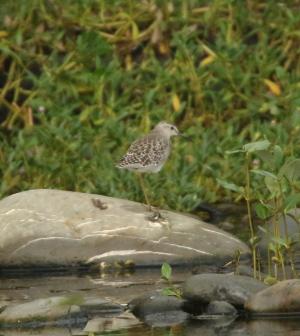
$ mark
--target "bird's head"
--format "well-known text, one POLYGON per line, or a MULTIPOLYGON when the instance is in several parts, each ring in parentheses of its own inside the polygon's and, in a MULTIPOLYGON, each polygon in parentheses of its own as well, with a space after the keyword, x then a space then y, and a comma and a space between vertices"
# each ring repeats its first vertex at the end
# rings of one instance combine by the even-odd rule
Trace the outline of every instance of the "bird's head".
POLYGON ((169 137, 176 136, 182 135, 181 134, 177 128, 177 127, 164 121, 162 121, 155 126, 154 131, 156 131, 160 132, 169 137))

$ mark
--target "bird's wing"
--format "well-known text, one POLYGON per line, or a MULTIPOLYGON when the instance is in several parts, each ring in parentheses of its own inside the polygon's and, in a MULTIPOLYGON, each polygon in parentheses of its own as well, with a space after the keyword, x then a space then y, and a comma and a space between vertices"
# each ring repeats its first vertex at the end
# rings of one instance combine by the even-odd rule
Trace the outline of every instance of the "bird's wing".
POLYGON ((139 139, 132 143, 124 157, 120 161, 119 165, 131 165, 138 164, 142 166, 146 166, 154 164, 163 160, 165 156, 165 150, 168 143, 163 139, 153 136, 149 135, 143 138, 139 139))

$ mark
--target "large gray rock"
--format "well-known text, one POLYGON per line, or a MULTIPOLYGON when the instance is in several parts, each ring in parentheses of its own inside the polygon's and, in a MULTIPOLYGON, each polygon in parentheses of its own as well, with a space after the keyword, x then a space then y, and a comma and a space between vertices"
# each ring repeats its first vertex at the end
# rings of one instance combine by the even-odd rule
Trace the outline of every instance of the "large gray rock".
POLYGON ((245 309, 253 313, 258 313, 262 314, 267 313, 290 313, 297 312, 299 315, 300 309, 300 279, 292 279, 288 280, 282 281, 272 286, 261 291, 250 297, 245 304, 245 309))
POLYGON ((249 277, 227 274, 220 274, 208 273, 206 274, 200 274, 192 276, 187 279, 183 287, 183 298, 189 301, 204 304, 213 301, 225 301, 237 307, 242 307, 247 299, 253 294, 267 287, 266 285, 259 281, 249 277))
POLYGON ((61 296, 42 298, 23 303, 15 303, 6 307, 0 314, 0 326, 2 325, 7 326, 16 324, 24 326, 27 324, 34 326, 49 324, 57 325, 63 319, 69 322, 71 318, 85 318, 92 314, 97 314, 101 315, 110 314, 119 314, 125 309, 119 304, 110 302, 104 299, 98 298, 91 298, 87 296, 79 295, 70 295, 68 296, 61 296))
POLYGON ((168 211, 163 211, 163 215, 167 217, 168 222, 154 221, 144 205, 126 200, 96 195, 65 191, 41 189, 23 192, 12 195, 0 201, 0 266, 76 265, 92 262, 131 260, 137 265, 159 265, 166 261, 172 264, 203 263, 222 261, 230 259, 237 249, 244 253, 249 253, 248 247, 235 237, 211 225, 191 217, 168 211), (99 207, 95 206, 93 199, 99 200, 99 207))
POLYGON ((50 297, 52 298, 39 299, 25 303, 19 304, 15 304, 7 307, 0 315, 0 323, 17 323, 33 321, 47 321, 59 319, 67 316, 71 313, 79 313, 80 309, 79 306, 75 305, 64 304, 66 298, 62 297, 50 297))

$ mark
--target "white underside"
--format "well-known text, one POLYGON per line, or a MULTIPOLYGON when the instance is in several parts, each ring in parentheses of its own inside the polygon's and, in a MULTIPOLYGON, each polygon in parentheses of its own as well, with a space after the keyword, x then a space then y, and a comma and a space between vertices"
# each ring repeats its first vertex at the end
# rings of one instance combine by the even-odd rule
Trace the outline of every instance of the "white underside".
POLYGON ((156 173, 160 171, 163 165, 164 164, 156 165, 143 166, 136 164, 131 164, 133 165, 128 165, 125 167, 121 167, 121 168, 127 169, 131 171, 143 172, 156 173))

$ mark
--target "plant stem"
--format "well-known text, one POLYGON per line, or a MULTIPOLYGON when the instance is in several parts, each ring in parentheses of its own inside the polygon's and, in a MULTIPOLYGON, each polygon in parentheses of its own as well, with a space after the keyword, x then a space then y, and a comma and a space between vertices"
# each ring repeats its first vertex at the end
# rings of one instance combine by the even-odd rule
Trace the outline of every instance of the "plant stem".
POLYGON ((286 243, 288 247, 287 249, 286 249, 290 264, 292 272, 294 277, 297 278, 297 273, 295 267, 294 259, 294 255, 292 249, 292 247, 289 242, 288 229, 286 217, 286 215, 283 211, 283 218, 285 229, 285 235, 286 243))
POLYGON ((244 196, 247 206, 248 219, 251 237, 252 243, 251 242, 252 253, 253 271, 253 275, 256 280, 257 277, 256 256, 256 248, 254 240, 255 236, 254 237, 254 232, 252 216, 251 209, 251 201, 250 180, 250 171, 249 167, 250 161, 250 155, 247 151, 246 156, 246 183, 245 194, 244 196))
POLYGON ((270 249, 269 247, 267 251, 268 257, 267 255, 268 261, 268 275, 271 276, 272 276, 271 271, 271 260, 270 249))

